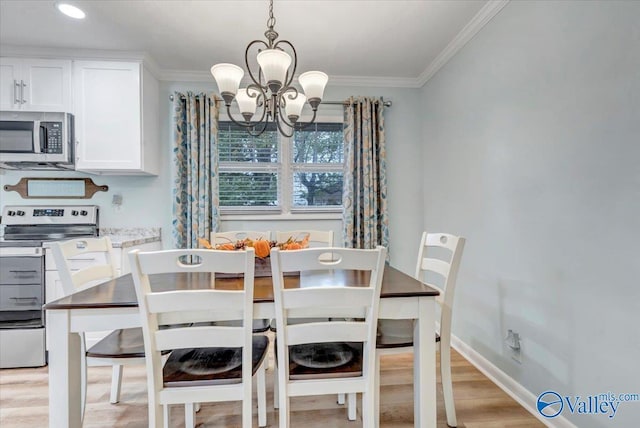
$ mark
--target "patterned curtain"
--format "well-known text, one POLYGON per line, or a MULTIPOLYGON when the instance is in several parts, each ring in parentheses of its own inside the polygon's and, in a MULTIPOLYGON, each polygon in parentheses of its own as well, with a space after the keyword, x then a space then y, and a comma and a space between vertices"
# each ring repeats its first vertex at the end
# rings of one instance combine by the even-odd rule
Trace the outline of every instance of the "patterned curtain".
POLYGON ((173 154, 176 174, 174 179, 173 192, 174 203, 173 210, 173 235, 176 248, 198 248, 198 238, 210 239, 210 231, 216 230, 218 219, 218 162, 217 149, 218 109, 215 100, 205 93, 196 94, 189 92, 184 94, 175 91, 173 104, 175 125, 173 154))
POLYGON ((382 98, 351 97, 345 109, 344 135, 345 143, 345 166, 343 200, 343 235, 345 247, 370 249, 380 245, 388 247, 388 230, 386 156, 383 113, 384 105, 382 98))

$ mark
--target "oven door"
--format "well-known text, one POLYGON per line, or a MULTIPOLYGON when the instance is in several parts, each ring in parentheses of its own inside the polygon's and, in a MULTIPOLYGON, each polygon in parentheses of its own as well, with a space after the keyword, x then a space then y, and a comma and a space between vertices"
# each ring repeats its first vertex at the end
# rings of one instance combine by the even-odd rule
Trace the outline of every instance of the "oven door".
POLYGON ((3 267, 0 271, 0 329, 31 328, 36 328, 44 326, 43 306, 44 302, 44 258, 42 248, 2 248, 0 254, 0 263, 3 267))

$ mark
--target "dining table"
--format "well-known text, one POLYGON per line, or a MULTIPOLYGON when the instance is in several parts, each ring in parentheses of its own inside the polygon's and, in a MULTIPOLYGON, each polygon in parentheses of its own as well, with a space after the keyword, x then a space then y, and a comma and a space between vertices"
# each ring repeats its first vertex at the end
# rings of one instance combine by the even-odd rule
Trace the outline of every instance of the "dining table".
MULTIPOLYGON (((49 381, 49 426, 53 428, 76 428, 82 426, 81 409, 81 343, 80 333, 142 326, 132 274, 127 274, 48 303, 44 307, 47 316, 49 381)), ((384 271, 379 308, 379 319, 415 319, 414 336, 414 427, 436 427, 436 348, 435 343, 436 321, 435 315, 437 290, 386 264, 384 271)), ((243 278, 221 278, 209 273, 169 273, 149 276, 153 291, 196 289, 237 289, 243 287, 243 278)), ((285 276, 285 288, 320 286, 366 286, 369 281, 369 272, 343 270, 302 272, 294 276, 285 276)), ((272 278, 268 276, 254 278, 254 319, 271 319, 275 317, 272 278)))

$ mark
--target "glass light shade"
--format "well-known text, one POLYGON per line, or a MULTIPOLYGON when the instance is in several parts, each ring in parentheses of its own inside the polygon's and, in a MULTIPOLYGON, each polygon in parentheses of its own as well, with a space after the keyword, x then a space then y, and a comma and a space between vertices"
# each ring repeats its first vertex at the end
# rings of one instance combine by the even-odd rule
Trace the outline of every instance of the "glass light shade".
POLYGON ((257 96, 252 98, 249 94, 253 95, 257 95, 257 91, 254 89, 243 88, 238 90, 237 94, 235 99, 238 104, 240 111, 243 115, 247 113, 252 115, 255 113, 257 106, 257 96))
POLYGON ((284 95, 286 101, 285 110, 287 117, 291 117, 293 116, 297 118, 301 116, 301 113, 307 98, 304 94, 298 93, 297 97, 293 99, 289 99, 289 94, 284 95))
POLYGON ((287 53, 281 50, 275 49, 266 49, 257 54, 257 60, 267 83, 271 81, 276 81, 282 84, 284 83, 287 71, 292 61, 291 56, 287 53))
POLYGON ((298 77, 298 80, 303 89, 305 94, 308 99, 319 98, 317 99, 322 99, 324 90, 326 85, 328 81, 328 75, 320 71, 309 71, 302 74, 298 77))
POLYGON ((238 91, 240 82, 244 75, 244 70, 240 67, 233 64, 221 63, 211 67, 211 73, 215 79, 221 94, 225 92, 231 93, 235 95, 238 91))

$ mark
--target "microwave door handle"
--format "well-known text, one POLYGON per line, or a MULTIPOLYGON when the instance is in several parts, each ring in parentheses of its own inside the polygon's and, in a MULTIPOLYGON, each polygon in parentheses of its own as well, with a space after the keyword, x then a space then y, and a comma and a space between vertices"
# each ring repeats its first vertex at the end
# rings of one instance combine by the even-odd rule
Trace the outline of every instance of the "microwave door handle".
POLYGON ((34 144, 34 153, 42 153, 42 139, 43 135, 46 131, 43 128, 40 123, 40 121, 34 121, 34 128, 33 132, 34 144))

